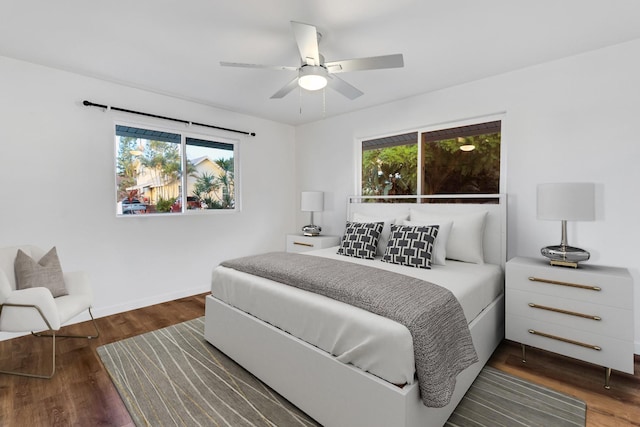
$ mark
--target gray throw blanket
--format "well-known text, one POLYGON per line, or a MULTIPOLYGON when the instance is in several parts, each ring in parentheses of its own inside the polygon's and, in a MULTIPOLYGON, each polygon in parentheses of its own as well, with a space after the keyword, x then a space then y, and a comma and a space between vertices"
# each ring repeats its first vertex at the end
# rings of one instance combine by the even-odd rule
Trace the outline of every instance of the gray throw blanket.
POLYGON ((455 386, 457 374, 478 361, 466 320, 460 304, 449 290, 422 280, 384 270, 338 260, 300 254, 276 252, 224 261, 222 266, 265 278, 329 297, 369 311, 396 321, 406 326, 412 335, 417 376, 422 400, 426 407, 443 407, 449 402, 455 386))

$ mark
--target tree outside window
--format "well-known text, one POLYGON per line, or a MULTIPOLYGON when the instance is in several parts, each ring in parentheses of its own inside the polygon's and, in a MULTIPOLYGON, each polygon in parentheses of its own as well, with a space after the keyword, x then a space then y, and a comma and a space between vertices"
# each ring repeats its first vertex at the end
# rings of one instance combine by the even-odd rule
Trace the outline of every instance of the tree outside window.
POLYGON ((499 194, 500 181, 501 121, 496 121, 425 132, 415 132, 370 140, 362 141, 362 195, 386 196, 403 195, 499 194), (422 144, 418 151, 418 143, 422 144))

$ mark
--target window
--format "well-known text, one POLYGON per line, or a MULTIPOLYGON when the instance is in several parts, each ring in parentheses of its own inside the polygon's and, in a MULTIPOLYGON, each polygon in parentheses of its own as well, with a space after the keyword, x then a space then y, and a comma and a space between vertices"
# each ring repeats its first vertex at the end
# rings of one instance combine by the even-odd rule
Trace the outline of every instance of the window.
POLYGON ((483 123, 430 131, 421 131, 362 141, 362 195, 380 196, 403 195, 483 194, 498 194, 500 187, 501 120, 483 123))
POLYGON ((116 124, 116 161, 117 211, 118 215, 139 214, 178 214, 190 211, 214 210, 232 210, 236 209, 235 162, 236 143, 226 140, 197 138, 183 134, 116 124))
POLYGON ((362 195, 417 195, 418 147, 417 143, 418 132, 411 133, 362 142, 362 195))

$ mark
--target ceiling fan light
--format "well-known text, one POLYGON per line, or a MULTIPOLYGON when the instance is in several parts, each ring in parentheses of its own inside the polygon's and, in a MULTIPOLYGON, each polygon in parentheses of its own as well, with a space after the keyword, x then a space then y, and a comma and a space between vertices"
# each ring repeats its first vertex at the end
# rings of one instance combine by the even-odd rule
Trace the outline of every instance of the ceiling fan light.
POLYGON ((325 77, 321 76, 311 75, 307 75, 299 78, 299 86, 307 90, 312 91, 319 90, 327 86, 327 81, 325 77))
POLYGON ((466 145, 462 145, 458 148, 462 151, 469 152, 469 151, 473 151, 476 147, 475 145, 471 144, 464 144, 466 145))
POLYGON ((299 86, 305 90, 314 91, 322 89, 327 86, 327 71, 323 67, 317 66, 305 66, 300 69, 298 81, 299 86))

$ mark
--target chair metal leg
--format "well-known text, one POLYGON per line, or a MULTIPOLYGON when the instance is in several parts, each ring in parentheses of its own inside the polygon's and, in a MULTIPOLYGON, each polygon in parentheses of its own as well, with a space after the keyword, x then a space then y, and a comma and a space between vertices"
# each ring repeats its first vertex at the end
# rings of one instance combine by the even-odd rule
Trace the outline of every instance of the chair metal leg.
POLYGON ((41 310, 38 306, 34 305, 16 304, 7 303, 0 305, 0 317, 2 312, 2 308, 6 306, 15 307, 20 307, 35 308, 39 313, 51 333, 37 333, 31 332, 32 335, 38 337, 52 337, 52 365, 50 374, 34 374, 17 371, 12 371, 0 370, 0 374, 7 374, 27 377, 36 378, 48 379, 52 378, 55 373, 56 361, 55 347, 56 337, 61 337, 82 338, 91 339, 99 337, 99 330, 96 323, 90 308, 88 310, 96 332, 95 335, 56 335, 55 331, 51 329, 51 326, 41 310))
POLYGON ((52 361, 51 370, 50 374, 34 374, 25 372, 15 371, 10 371, 0 370, 0 374, 5 374, 21 376, 25 377, 47 379, 51 379, 55 373, 56 364, 55 345, 55 332, 52 335, 52 361))
MULTIPOLYGON (((88 309, 95 331, 95 335, 67 335, 57 334, 56 337, 79 338, 94 339, 99 337, 100 333, 96 322, 94 318, 90 306, 88 309)), ((31 332, 33 336, 40 337, 51 337, 53 334, 41 333, 37 333, 31 332)))
POLYGON ((35 378, 47 379, 51 379, 55 373, 56 364, 55 345, 55 332, 52 336, 52 361, 51 370, 50 374, 34 374, 25 372, 15 371, 10 371, 0 370, 0 374, 6 374, 26 377, 35 378))

